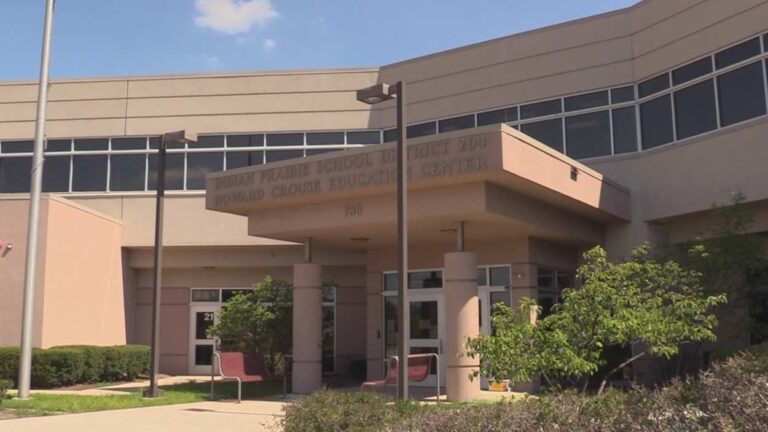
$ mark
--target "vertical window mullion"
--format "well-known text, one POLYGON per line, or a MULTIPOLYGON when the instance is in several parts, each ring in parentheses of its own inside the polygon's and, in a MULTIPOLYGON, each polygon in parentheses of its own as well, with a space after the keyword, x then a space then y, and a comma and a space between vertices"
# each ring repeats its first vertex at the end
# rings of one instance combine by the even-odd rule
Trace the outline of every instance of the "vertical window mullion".
POLYGON ((675 111, 675 92, 670 90, 670 108, 672 120, 672 141, 669 143, 672 143, 678 140, 677 129, 677 121, 675 111))
POLYGON ((640 107, 641 105, 638 99, 639 90, 637 84, 634 85, 635 93, 635 97, 636 101, 634 105, 635 107, 636 129, 637 143, 636 141, 637 152, 642 151, 642 136, 641 111, 640 107))
MULTIPOLYGON (((567 145, 567 139, 565 119, 565 115, 563 114, 560 119, 561 125, 562 134, 563 150, 563 155, 567 155, 568 146, 567 145)), ((564 113, 565 111, 565 107, 564 98, 560 98, 561 108, 561 112, 564 113)))
POLYGON ((613 110, 614 109, 610 108, 608 109, 609 125, 610 147, 610 155, 614 155, 615 153, 614 133, 613 116, 613 110))
MULTIPOLYGON (((720 105, 719 98, 719 88, 716 74, 713 74, 712 79, 714 90, 715 103, 716 117, 716 125, 717 125, 716 129, 722 128, 721 123, 720 105)), ((713 64, 713 70, 714 68, 714 56, 710 57, 713 64)))
MULTIPOLYGON (((768 112, 768 57, 763 59, 762 63, 763 69, 763 80, 765 96, 766 110, 767 114, 768 112)), ((768 50, 768 47, 764 47, 764 50, 768 50)))

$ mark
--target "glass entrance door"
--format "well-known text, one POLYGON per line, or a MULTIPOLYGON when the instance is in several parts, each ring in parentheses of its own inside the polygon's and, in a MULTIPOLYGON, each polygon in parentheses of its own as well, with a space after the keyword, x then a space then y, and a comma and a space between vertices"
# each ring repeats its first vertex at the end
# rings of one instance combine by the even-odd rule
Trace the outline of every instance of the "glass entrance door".
POLYGON ((207 329, 215 324, 219 310, 219 306, 209 305, 194 305, 190 307, 190 324, 189 374, 197 374, 206 375, 211 373, 212 356, 215 342, 214 339, 206 334, 207 329))
MULTIPOLYGON (((440 356, 441 381, 443 382, 444 368, 442 345, 444 324, 441 317, 444 315, 442 293, 416 293, 411 292, 409 300, 410 306, 410 354, 436 353, 440 356)), ((399 331, 397 327, 397 310, 398 296, 386 295, 385 300, 385 355, 386 359, 397 355, 397 347, 399 331)), ((427 380, 417 383, 412 383, 413 386, 436 386, 436 379, 437 365, 433 363, 432 368, 433 373, 427 380)))
MULTIPOLYGON (((491 318, 494 304, 504 304, 508 306, 511 304, 511 292, 504 287, 480 286, 478 290, 479 306, 480 311, 479 318, 480 330, 481 334, 489 335, 493 333, 493 327, 491 322, 491 318)), ((486 377, 481 377, 481 388, 485 390, 489 389, 489 381, 486 377)))

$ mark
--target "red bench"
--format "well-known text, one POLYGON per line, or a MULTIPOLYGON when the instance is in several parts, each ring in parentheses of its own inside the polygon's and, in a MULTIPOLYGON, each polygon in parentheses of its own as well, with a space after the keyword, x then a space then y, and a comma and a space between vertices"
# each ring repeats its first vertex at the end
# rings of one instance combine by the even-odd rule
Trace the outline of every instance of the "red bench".
MULTIPOLYGON (((432 353, 425 354, 413 354, 408 356, 408 377, 409 383, 426 381, 432 373, 432 360, 435 359, 436 369, 436 391, 437 403, 440 399, 439 355, 432 353)), ((365 382, 361 385, 361 390, 371 389, 384 386, 397 384, 398 374, 398 357, 394 356, 389 359, 386 377, 384 380, 365 382)))
POLYGON ((214 379, 217 367, 219 375, 223 380, 236 380, 238 384, 238 395, 237 400, 240 404, 242 397, 242 383, 250 383, 283 380, 284 398, 287 394, 287 380, 285 374, 272 374, 267 371, 264 356, 260 353, 255 353, 251 354, 240 352, 214 352, 213 357, 211 375, 211 399, 214 400, 214 379))

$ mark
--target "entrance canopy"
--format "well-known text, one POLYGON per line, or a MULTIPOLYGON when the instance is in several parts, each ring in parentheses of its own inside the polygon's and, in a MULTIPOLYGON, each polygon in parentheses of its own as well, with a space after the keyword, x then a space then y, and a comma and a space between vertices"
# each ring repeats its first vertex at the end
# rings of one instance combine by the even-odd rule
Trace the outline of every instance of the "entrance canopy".
MULTIPOLYGON (((450 232, 457 222, 465 222, 467 240, 523 236, 536 236, 576 244, 601 243, 605 224, 625 222, 630 218, 629 191, 590 168, 505 125, 492 126, 409 141, 408 154, 410 240, 416 243, 452 240, 450 232)), ((208 209, 247 216, 249 235, 301 242, 308 237, 342 249, 395 244, 396 197, 396 143, 373 146, 208 174, 205 205, 208 209)))

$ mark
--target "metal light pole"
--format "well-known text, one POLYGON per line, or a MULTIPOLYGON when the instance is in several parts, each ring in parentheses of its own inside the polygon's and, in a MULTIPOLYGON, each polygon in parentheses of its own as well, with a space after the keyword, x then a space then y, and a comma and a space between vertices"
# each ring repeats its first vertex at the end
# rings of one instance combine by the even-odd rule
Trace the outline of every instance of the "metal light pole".
POLYGON ((27 248, 24 285, 21 341, 18 386, 18 399, 29 399, 32 354, 32 336, 34 312, 36 275, 37 267, 37 252, 39 225, 40 200, 43 172, 45 131, 48 93, 52 28, 55 0, 46 0, 44 28, 36 119, 36 125, 31 176, 30 202, 28 224, 27 248))
POLYGON ((359 101, 373 105, 396 97, 396 107, 398 138, 397 143, 397 214, 398 236, 398 275, 399 275, 397 320, 399 332, 397 399, 402 400, 407 400, 409 387, 408 382, 408 365, 410 326, 410 304, 408 298, 408 235, 407 212, 407 176, 408 166, 406 140, 406 86, 403 81, 399 81, 393 86, 382 84, 359 90, 356 97, 359 101))
POLYGON ((185 143, 196 142, 196 135, 182 130, 165 134, 159 137, 157 167, 156 196, 155 229, 154 258, 153 298, 152 311, 151 363, 150 368, 150 388, 143 393, 145 397, 157 397, 163 395, 158 386, 158 380, 160 353, 160 326, 162 278, 164 199, 165 195, 166 161, 166 150, 169 143, 185 143))

